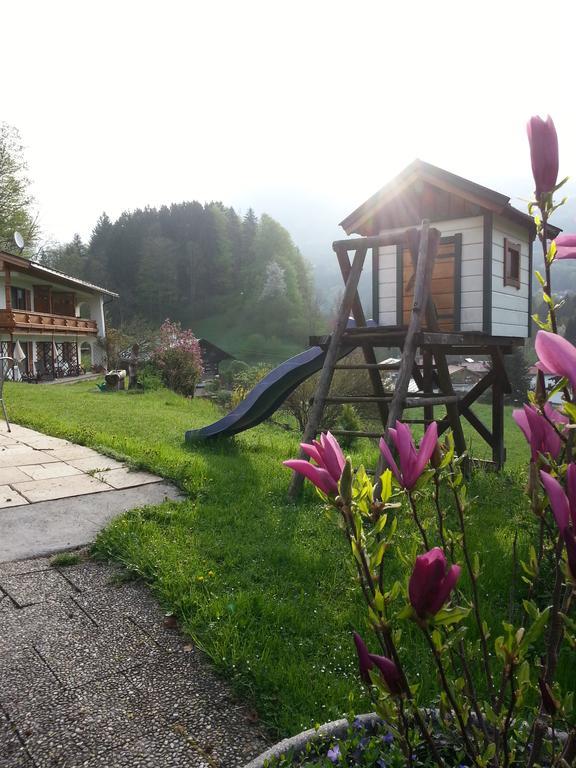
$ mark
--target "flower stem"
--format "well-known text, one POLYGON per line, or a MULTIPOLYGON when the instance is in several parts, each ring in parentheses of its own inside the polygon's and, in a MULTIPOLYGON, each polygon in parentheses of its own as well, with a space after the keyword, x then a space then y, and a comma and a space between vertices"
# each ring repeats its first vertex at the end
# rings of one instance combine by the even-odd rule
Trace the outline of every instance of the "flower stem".
POLYGON ((473 608, 481 643, 483 664, 487 683, 492 699, 494 692, 494 686, 490 663, 487 640, 480 612, 480 603, 477 585, 477 578, 470 557, 467 541, 463 506, 457 488, 453 486, 453 491, 462 537, 462 548, 467 569, 471 582, 473 597, 473 608))
POLYGON ((453 711, 456 718, 470 758, 475 759, 476 751, 470 740, 463 718, 447 678, 440 654, 436 648, 428 630, 426 627, 421 627, 425 636, 432 653, 439 673, 443 688, 451 705, 453 711))
POLYGON ((420 532, 426 552, 430 549, 430 548, 426 533, 424 528, 419 518, 415 502, 414 501, 412 493, 408 490, 408 497, 410 506, 414 520, 420 532))

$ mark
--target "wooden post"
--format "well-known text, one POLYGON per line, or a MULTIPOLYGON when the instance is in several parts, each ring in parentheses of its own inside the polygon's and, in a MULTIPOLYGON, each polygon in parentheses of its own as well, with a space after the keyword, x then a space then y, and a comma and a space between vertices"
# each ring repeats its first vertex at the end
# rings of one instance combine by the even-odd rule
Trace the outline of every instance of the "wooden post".
MULTIPOLYGON (((427 394, 433 394, 433 360, 431 352, 428 350, 423 350, 423 391, 427 394)), ((427 427, 434 419, 434 409, 433 405, 424 407, 424 419, 427 427)))
MULTIPOLYGON (((395 387, 394 395, 389 410, 385 438, 388 439, 388 429, 395 426, 396 422, 402 414, 403 406, 412 374, 417 346, 417 335, 421 328, 422 322, 429 299, 432 270, 440 235, 437 229, 430 230, 428 220, 423 220, 420 235, 418 255, 415 274, 413 306, 403 348, 401 364, 395 387)), ((375 498, 379 498, 381 491, 381 476, 385 467, 384 457, 380 453, 375 474, 376 483, 375 498)))
MULTIPOLYGON (((349 273, 337 318, 336 325, 331 335, 329 346, 320 376, 302 442, 309 443, 316 437, 320 424, 324 408, 325 400, 328 394, 332 380, 335 365, 337 361, 342 337, 346 328, 347 322, 356 294, 357 288, 367 251, 367 246, 361 246, 356 251, 351 269, 349 273)), ((299 495, 302 489, 304 477, 294 471, 288 491, 289 498, 294 499, 299 495)), ((301 449, 299 458, 306 459, 307 457, 301 449)))
MULTIPOLYGON (((374 393, 377 397, 383 397, 385 393, 380 372, 376 367, 371 367, 367 369, 374 393)), ((357 327, 366 326, 366 320, 360 299, 356 290, 352 304, 352 313, 357 327)), ((350 274, 351 268, 347 250, 338 248, 337 255, 342 276, 346 285, 350 274)), ((376 366, 377 362, 373 346, 365 343, 361 345, 366 363, 371 366, 376 366)), ((379 412, 383 427, 386 425, 388 414, 388 408, 386 403, 378 401, 377 406, 379 412)))
POLYGON ((506 455, 504 440, 504 396, 505 392, 510 390, 510 386, 504 365, 502 353, 499 348, 495 348, 492 358, 493 369, 495 374, 492 386, 492 458, 497 470, 502 469, 505 463, 506 455))
POLYGON ((6 310, 12 310, 11 297, 11 274, 10 267, 4 262, 5 287, 5 298, 6 310))

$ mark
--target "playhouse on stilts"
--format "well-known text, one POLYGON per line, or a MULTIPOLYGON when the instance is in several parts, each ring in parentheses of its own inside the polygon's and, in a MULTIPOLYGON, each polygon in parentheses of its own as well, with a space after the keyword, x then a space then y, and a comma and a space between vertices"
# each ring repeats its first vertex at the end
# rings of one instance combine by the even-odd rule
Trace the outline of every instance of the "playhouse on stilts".
MULTIPOLYGON (((451 428, 458 454, 467 450, 461 423, 462 415, 490 447, 494 466, 499 469, 504 463, 504 395, 511 390, 503 359, 530 336, 532 255, 536 233, 533 218, 511 206, 509 197, 424 162, 417 160, 340 223, 347 235, 358 235, 333 244, 346 288, 332 335, 315 340, 326 352, 303 442, 310 442, 321 431, 324 408, 329 403, 376 403, 384 430, 401 418, 404 422, 428 424, 435 419, 435 409, 443 405, 446 415, 438 420, 439 434, 451 428), (446 357, 452 355, 482 355, 490 358, 492 367, 467 393, 457 394, 453 389, 446 357), (329 391, 335 369, 366 369, 371 381, 372 395, 339 396, 329 391), (357 290, 362 269, 372 264, 372 319, 367 321, 357 290), (479 397, 491 389, 492 410, 490 430, 470 409, 479 397), (374 349, 396 347, 401 351, 400 363, 379 363, 374 349), (394 390, 386 391, 381 371, 397 371, 394 390), (360 347, 364 363, 347 363, 343 355, 360 347), (404 418, 405 409, 422 408, 423 419, 404 418), (411 380, 416 383, 417 391, 408 390, 411 380), (351 314, 355 324, 347 322, 351 314)), ((294 473, 289 493, 298 494, 304 477, 294 473)), ((379 437, 379 432, 333 432, 350 436, 379 437)), ((560 231, 549 225, 550 238, 560 231)), ((377 479, 384 467, 377 467, 377 479)))

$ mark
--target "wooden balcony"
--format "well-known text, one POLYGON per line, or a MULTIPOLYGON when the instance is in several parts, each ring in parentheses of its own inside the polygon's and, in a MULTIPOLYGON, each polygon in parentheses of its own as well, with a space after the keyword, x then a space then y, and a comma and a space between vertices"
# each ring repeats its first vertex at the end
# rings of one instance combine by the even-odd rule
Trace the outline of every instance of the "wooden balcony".
POLYGON ((97 325, 94 320, 75 317, 15 309, 2 309, 0 313, 0 331, 5 331, 9 333, 53 334, 53 333, 74 335, 79 334, 97 335, 97 325))

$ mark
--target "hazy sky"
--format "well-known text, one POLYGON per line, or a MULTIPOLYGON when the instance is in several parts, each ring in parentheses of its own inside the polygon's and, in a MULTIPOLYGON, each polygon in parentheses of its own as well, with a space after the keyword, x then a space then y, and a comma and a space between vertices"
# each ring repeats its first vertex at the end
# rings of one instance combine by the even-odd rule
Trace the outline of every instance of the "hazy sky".
POLYGON ((18 127, 25 145, 44 236, 68 240, 77 230, 86 237, 103 209, 115 218, 122 210, 189 199, 222 201, 245 211, 251 203, 287 224, 304 251, 328 219, 336 223, 417 156, 511 195, 527 194, 532 189, 524 125, 530 114, 553 114, 561 142, 561 172, 576 175, 575 65, 571 39, 576 13, 573 2, 442 2, 294 1, 179 2, 22 0, 2 6, 2 119, 18 127))

